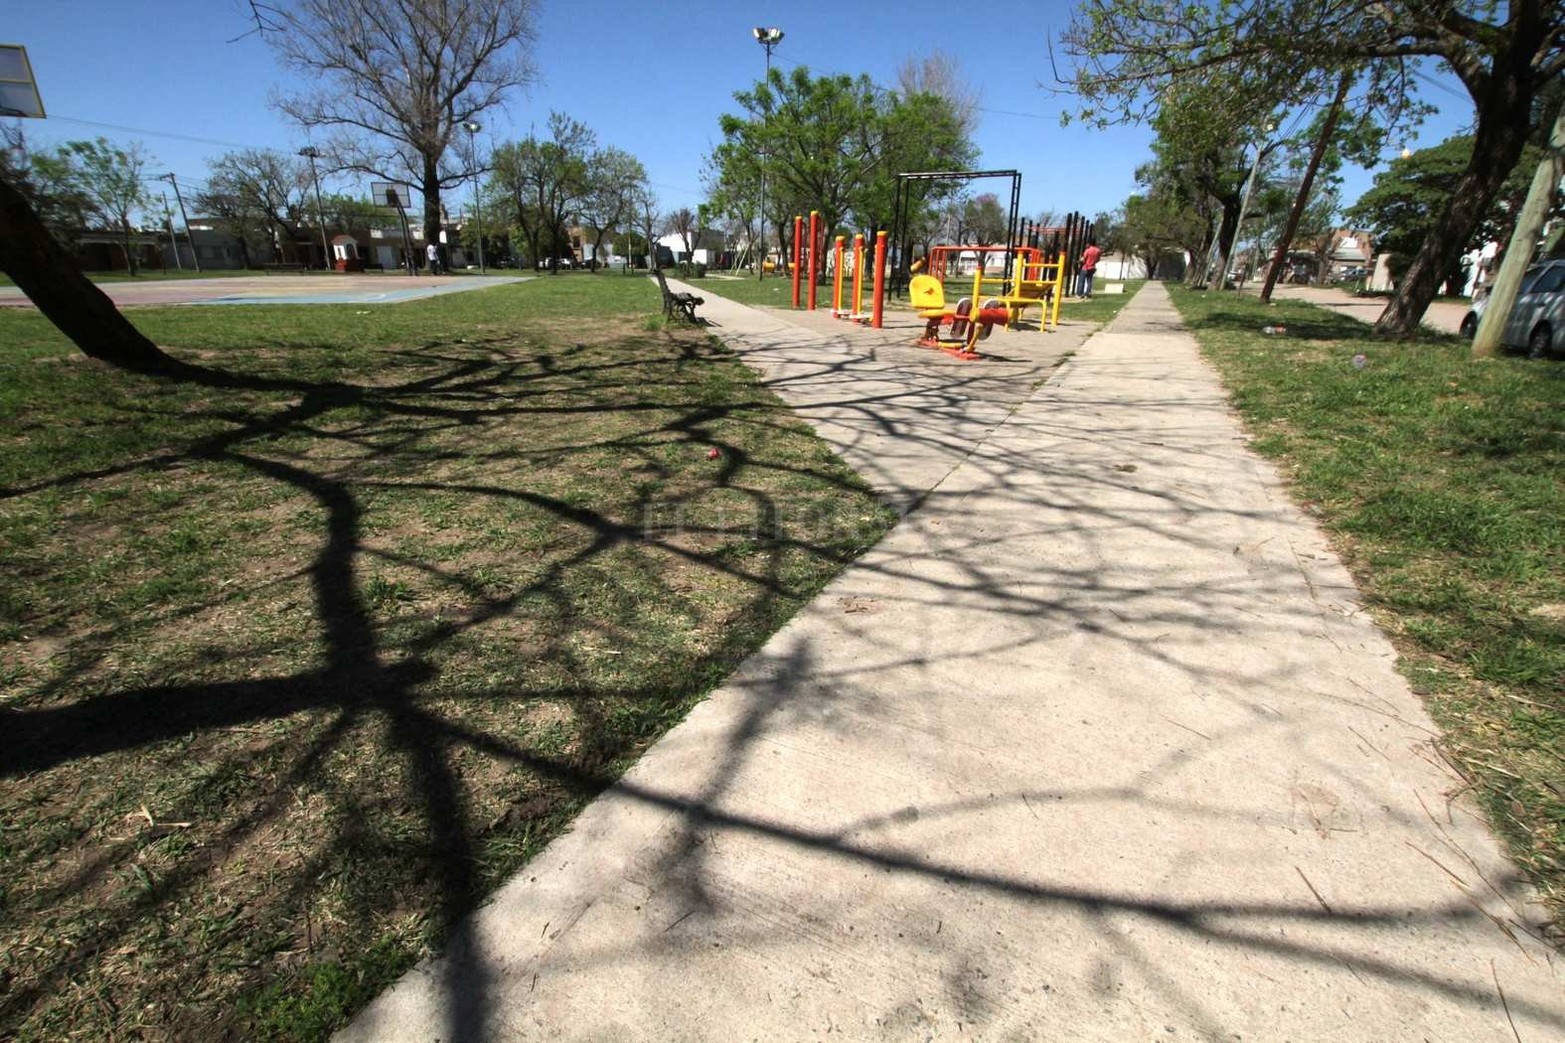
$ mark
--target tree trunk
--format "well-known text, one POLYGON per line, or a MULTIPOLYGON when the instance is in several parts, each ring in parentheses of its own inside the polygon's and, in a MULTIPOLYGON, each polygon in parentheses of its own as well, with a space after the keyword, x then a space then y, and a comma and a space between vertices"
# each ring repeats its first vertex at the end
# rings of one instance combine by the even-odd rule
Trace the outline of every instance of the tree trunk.
MULTIPOLYGON (((1221 201, 1222 211, 1217 238, 1219 265, 1216 274, 1215 288, 1221 290, 1226 287, 1227 267, 1238 233, 1242 196, 1224 197, 1221 201)), ((1211 287, 1213 274, 1209 269, 1206 275, 1206 283, 1211 287)), ((1208 258, 1209 267, 1212 261, 1208 258)))
POLYGON ((1261 302, 1269 303, 1299 224, 1305 211, 1317 172, 1334 133, 1348 92, 1355 75, 1350 71, 1342 74, 1330 109, 1314 146, 1286 224, 1278 243, 1260 297, 1261 302))
POLYGON ((1527 68, 1526 56, 1522 57, 1519 73, 1510 68, 1498 68, 1510 55, 1499 56, 1486 93, 1479 99, 1472 157, 1435 227, 1425 240, 1397 288, 1397 293, 1373 327, 1377 333, 1411 336, 1447 276, 1456 266, 1473 233, 1521 155, 1528 137, 1528 120, 1517 116, 1526 113, 1536 91, 1523 83, 1527 68))
POLYGON ((123 368, 140 371, 166 371, 179 368, 180 362, 163 353, 120 314, 107 296, 85 277, 66 251, 54 240, 25 199, 10 183, 0 178, 0 270, 4 271, 52 323, 88 356, 123 368))
POLYGON ((437 157, 430 155, 424 155, 421 190, 423 195, 424 225, 423 229, 426 243, 439 243, 441 230, 440 189, 437 157))
POLYGON ((133 277, 139 275, 139 269, 132 251, 132 234, 128 219, 122 219, 121 224, 122 239, 121 244, 126 263, 128 273, 133 277))

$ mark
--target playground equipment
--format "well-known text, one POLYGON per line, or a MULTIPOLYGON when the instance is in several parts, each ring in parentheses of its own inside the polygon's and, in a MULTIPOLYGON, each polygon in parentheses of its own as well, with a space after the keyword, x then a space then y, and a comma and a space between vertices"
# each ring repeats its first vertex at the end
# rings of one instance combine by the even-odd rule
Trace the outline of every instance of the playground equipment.
POLYGON ((978 341, 988 337, 996 323, 1003 325, 1009 320, 1010 310, 996 298, 987 299, 975 314, 972 309, 973 298, 962 298, 953 309, 946 309, 943 288, 939 280, 929 275, 914 275, 909 284, 910 300, 917 314, 926 321, 924 332, 917 343, 921 346, 941 349, 957 358, 971 361, 981 357, 975 346, 978 341), (941 326, 951 326, 950 337, 940 337, 941 326))
POLYGON ((796 215, 794 220, 792 276, 792 307, 797 310, 800 304, 802 236, 802 216, 796 215))
MULTIPOLYGON (((1020 205, 1021 175, 1018 170, 906 172, 897 174, 894 212, 892 245, 900 251, 907 248, 910 209, 919 205, 916 188, 923 182, 949 182, 964 183, 980 179, 1003 178, 1010 180, 1008 216, 1003 250, 1010 250, 1017 242, 1018 215, 1020 205)), ((899 254, 894 280, 900 280, 910 259, 904 254, 899 254)), ((901 284, 897 282, 892 289, 899 289, 901 284)))
POLYGON ((843 297, 844 283, 844 257, 845 236, 837 235, 834 239, 834 288, 831 315, 835 318, 844 318, 849 314, 844 305, 843 297))
POLYGON ((854 250, 852 300, 851 310, 846 317, 851 321, 863 323, 868 321, 870 317, 862 308, 863 276, 865 256, 864 237, 862 233, 856 233, 854 237, 854 250))
POLYGON ((1063 254, 1049 262, 1041 249, 1031 246, 1001 247, 995 246, 981 247, 954 245, 933 246, 928 257, 913 262, 909 269, 916 278, 922 272, 943 284, 945 274, 953 269, 949 261, 967 252, 992 252, 1014 255, 1000 293, 985 297, 984 286, 988 274, 981 263, 974 267, 971 300, 985 299, 1007 310, 1006 328, 1015 328, 1027 309, 1036 306, 1040 309, 1039 330, 1043 332, 1058 328, 1060 302, 1063 297, 1066 262, 1063 254))
POLYGON ((809 220, 809 249, 808 272, 809 283, 808 296, 808 310, 816 311, 818 286, 818 268, 820 233, 819 211, 811 210, 809 220))

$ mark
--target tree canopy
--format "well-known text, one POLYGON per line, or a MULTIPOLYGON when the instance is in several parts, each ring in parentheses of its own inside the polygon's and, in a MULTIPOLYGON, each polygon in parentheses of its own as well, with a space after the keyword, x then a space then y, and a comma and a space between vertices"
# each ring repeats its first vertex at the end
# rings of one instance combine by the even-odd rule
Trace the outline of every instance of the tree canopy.
POLYGON ((765 155, 767 223, 781 233, 793 215, 819 209, 827 232, 841 228, 850 216, 868 227, 889 227, 897 173, 906 170, 958 169, 971 162, 976 153, 964 129, 962 117, 947 97, 925 91, 906 93, 882 91, 865 76, 814 76, 803 65, 786 74, 774 68, 767 79, 734 96, 743 112, 724 115, 719 122, 723 138, 711 156, 710 196, 713 213, 746 219, 757 212, 761 156, 765 155))
POLYGON ((238 241, 246 264, 251 262, 252 252, 266 242, 279 260, 285 260, 307 212, 311 173, 303 159, 270 149, 248 149, 227 153, 209 163, 210 172, 206 190, 197 194, 196 206, 215 219, 222 229, 238 241))
MULTIPOLYGON (((1459 135, 1391 162, 1389 167, 1375 176, 1373 187, 1344 212, 1347 219, 1375 234, 1379 248, 1393 256, 1392 273, 1401 276, 1432 231, 1444 202, 1458 187, 1473 155, 1474 136, 1459 135)), ((1463 252, 1482 247, 1486 241, 1506 241, 1543 151, 1530 146, 1471 232, 1460 245, 1463 252)), ((1444 274, 1443 282, 1460 276, 1460 257, 1444 274)))
POLYGON ((1362 96, 1396 113, 1411 105, 1419 58, 1437 59, 1449 67, 1467 88, 1475 107, 1474 149, 1455 190, 1444 204, 1377 328, 1402 334, 1414 330, 1443 278, 1520 157, 1529 130, 1526 117, 1538 92, 1565 73, 1565 9, 1555 0, 1514 0, 1503 6, 1484 0, 1431 4, 1418 0, 1347 0, 1324 4, 1301 4, 1285 0, 1215 0, 1208 4, 1170 4, 1160 0, 1082 0, 1062 41, 1078 62, 1073 84, 1083 99, 1083 117, 1101 121, 1142 119, 1157 110, 1162 91, 1226 76, 1260 91, 1273 84, 1298 84, 1353 68, 1363 69, 1362 96))

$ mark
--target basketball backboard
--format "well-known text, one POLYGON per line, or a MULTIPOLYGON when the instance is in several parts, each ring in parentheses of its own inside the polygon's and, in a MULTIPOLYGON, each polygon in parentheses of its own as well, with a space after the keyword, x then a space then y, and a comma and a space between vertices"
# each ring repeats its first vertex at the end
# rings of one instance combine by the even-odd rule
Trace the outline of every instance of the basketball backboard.
POLYGON ((405 208, 410 200, 410 194, 406 186, 389 182, 371 182, 371 192, 373 205, 401 209, 405 208))
POLYGON ((31 118, 45 118, 44 109, 33 72, 24 47, 20 45, 0 44, 0 116, 31 118))

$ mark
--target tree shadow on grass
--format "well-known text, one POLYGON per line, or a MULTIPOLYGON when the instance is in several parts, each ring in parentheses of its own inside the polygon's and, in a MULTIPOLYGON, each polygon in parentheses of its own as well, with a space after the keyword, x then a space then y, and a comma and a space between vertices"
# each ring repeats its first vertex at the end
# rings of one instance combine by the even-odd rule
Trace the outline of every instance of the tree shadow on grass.
MULTIPOLYGON (((342 908, 366 921, 323 934, 306 925, 304 951, 317 960, 364 945, 404 906, 426 922, 422 934, 461 949, 463 917, 517 860, 488 851, 508 834, 524 854, 542 842, 538 829, 559 827, 557 807, 577 805, 613 781, 625 764, 874 533, 831 525, 831 497, 847 497, 861 514, 872 501, 846 471, 779 422, 776 404, 739 381, 734 363, 704 344, 631 338, 606 348, 556 347, 543 354, 511 355, 493 345, 435 344, 386 356, 421 373, 374 385, 250 375, 191 365, 171 378, 183 387, 255 393, 261 401, 191 405, 186 412, 220 422, 224 430, 148 458, 16 483, 0 501, 219 468, 240 473, 309 504, 314 548, 306 568, 317 662, 307 668, 257 677, 241 657, 226 669, 174 664, 197 680, 124 684, 113 665, 129 644, 158 637, 156 625, 85 640, 39 696, 0 706, 0 771, 35 807, 49 788, 138 787, 140 771, 189 758, 236 790, 212 798, 212 819, 188 824, 199 845, 128 892, 113 885, 149 844, 147 834, 81 847, 62 874, 27 889, 55 901, 11 911, 51 919, 53 905, 91 895, 98 907, 68 932, 71 942, 19 958, 8 969, 0 1025, 54 1024, 113 1034, 135 1021, 172 1033, 255 1032, 240 1020, 221 1026, 233 993, 180 995, 182 968, 162 965, 140 981, 104 955, 140 945, 187 963, 252 959, 223 938, 150 946, 145 931, 225 892, 232 856, 266 854, 265 840, 301 814, 301 793, 322 793, 338 823, 275 883, 238 902, 249 930, 287 934, 324 883, 351 896, 342 908), (463 613, 399 631, 366 598, 367 567, 397 558, 366 543, 370 499, 384 495, 524 509, 545 520, 545 551, 499 587, 470 568, 404 559, 400 565, 464 597, 463 613), (654 608, 689 606, 688 582, 728 604, 715 639, 619 674, 589 671, 570 645, 580 628, 625 636, 654 608), (529 729, 497 724, 497 711, 563 705, 571 723, 564 752, 544 758, 495 822, 478 818, 516 783, 495 783, 463 729, 526 744, 529 729), (453 675, 452 650, 497 621, 533 619, 560 630, 546 642, 558 666, 541 679, 488 677, 482 669, 453 675), (626 497, 612 475, 585 473, 583 490, 534 487, 517 454, 546 454, 555 469, 612 459, 621 472, 648 474, 647 491, 626 497), (362 767, 392 773, 383 780, 333 777, 365 742, 380 748, 362 767), (724 489, 742 509, 709 522, 700 500, 724 489), (68 983, 88 979, 106 1010, 73 1007, 68 983), (506 461, 505 479, 455 480, 455 471, 482 472, 486 459, 506 461), (301 745, 243 740, 258 727, 266 735, 314 736, 301 745), (627 550, 671 564, 669 577, 650 560, 623 576, 627 550), (405 804, 402 816, 355 815, 387 799, 405 804), (789 484, 808 480, 815 505, 791 499, 789 484), (654 511, 677 519, 670 527, 646 524, 654 511), (572 424, 585 432, 577 444, 561 434, 572 424), (693 474, 688 459, 718 456, 693 474), (600 569, 602 593, 583 586, 600 569), (543 435, 547 452, 525 442, 543 435), (719 366, 735 368, 713 386, 719 366)), ((485 1018, 481 989, 457 1004, 453 1027, 468 1039, 485 1018)), ((358 986, 369 993, 418 954, 404 931, 402 955, 358 986)), ((237 975, 242 989, 286 977, 295 960, 237 975)), ((216 597, 163 615, 172 625, 221 601, 216 597)), ((173 787, 196 793, 201 779, 173 787)))

